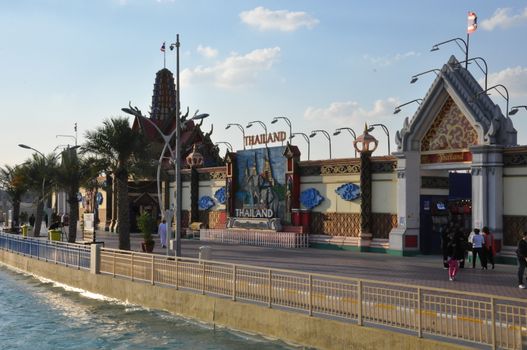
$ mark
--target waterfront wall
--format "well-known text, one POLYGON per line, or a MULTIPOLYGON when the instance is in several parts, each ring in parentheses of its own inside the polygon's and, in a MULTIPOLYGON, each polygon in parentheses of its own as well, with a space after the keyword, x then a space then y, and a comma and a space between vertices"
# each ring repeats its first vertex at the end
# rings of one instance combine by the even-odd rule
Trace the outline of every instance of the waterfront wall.
POLYGON ((12 253, 4 250, 0 250, 0 261, 14 268, 67 285, 150 308, 163 310, 214 325, 279 339, 295 344, 324 349, 467 349, 461 346, 375 328, 363 327, 354 324, 316 317, 250 304, 245 304, 218 297, 208 296, 185 291, 117 278, 108 275, 92 274, 83 270, 78 270, 12 253))

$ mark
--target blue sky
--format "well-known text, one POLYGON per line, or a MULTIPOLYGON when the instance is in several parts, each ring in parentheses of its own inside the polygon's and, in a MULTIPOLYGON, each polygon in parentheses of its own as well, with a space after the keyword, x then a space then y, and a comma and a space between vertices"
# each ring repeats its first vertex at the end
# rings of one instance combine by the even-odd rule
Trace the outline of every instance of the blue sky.
MULTIPOLYGON (((393 151, 395 147, 393 136, 402 125, 404 117, 413 115, 417 105, 410 105, 397 115, 392 115, 394 106, 424 96, 434 78, 433 74, 424 76, 414 84, 408 84, 412 75, 433 68, 440 68, 452 54, 463 60, 463 52, 453 43, 443 45, 438 52, 429 52, 433 44, 456 37, 466 38, 467 11, 475 11, 478 16, 479 29, 470 37, 470 57, 481 56, 487 61, 489 68, 489 86, 499 83, 509 87, 511 105, 527 105, 527 5, 525 1, 348 1, 156 0, 94 0, 90 1, 44 0, 0 0, 0 164, 18 164, 30 156, 29 152, 16 146, 23 142, 47 154, 60 145, 73 143, 73 139, 56 135, 74 135, 74 123, 78 123, 79 144, 83 141, 84 132, 100 125, 105 118, 122 115, 120 109, 130 102, 146 113, 150 107, 155 73, 163 67, 162 42, 172 43, 180 33, 181 107, 211 114, 204 124, 206 131, 214 124, 213 141, 230 141, 236 149, 242 146, 241 134, 235 129, 224 130, 227 123, 236 122, 244 125, 253 119, 266 122, 270 131, 287 130, 285 123, 269 124, 274 116, 286 116, 292 120, 294 132, 308 133, 314 129, 324 129, 331 133, 338 127, 351 127, 359 134, 366 123, 383 123, 389 128, 393 151)), ((333 136, 333 159, 353 156, 350 135, 333 136)), ((311 142, 311 160, 328 158, 327 140, 318 134, 311 142)), ((512 117, 518 133, 518 143, 527 144, 527 111, 523 110, 512 117)), ((379 129, 372 133, 381 141, 376 155, 386 154, 386 135, 379 129)), ((175 72, 175 55, 167 50, 167 68, 175 72)), ((297 140, 304 159, 307 153, 304 140, 297 140)), ((471 67, 472 74, 482 80, 482 73, 475 67, 471 67)), ((504 106, 503 99, 494 93, 493 100, 504 106)), ((255 125, 247 133, 260 132, 255 125)))

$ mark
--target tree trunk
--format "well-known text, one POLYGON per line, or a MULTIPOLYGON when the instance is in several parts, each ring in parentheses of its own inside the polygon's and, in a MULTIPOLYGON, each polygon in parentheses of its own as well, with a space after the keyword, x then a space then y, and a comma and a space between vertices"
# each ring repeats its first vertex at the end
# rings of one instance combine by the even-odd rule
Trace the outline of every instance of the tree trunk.
POLYGON ((75 243, 77 235, 77 225, 79 210, 79 203, 76 197, 76 193, 68 193, 68 201, 70 208, 69 219, 68 242, 71 243, 75 243))
POLYGON ((128 175, 125 171, 116 177, 117 183, 117 211, 119 242, 119 249, 124 250, 130 250, 130 227, 129 208, 128 187, 127 183, 128 175))
POLYGON ((20 208, 20 200, 13 200, 12 204, 13 206, 13 215, 11 225, 11 229, 14 229, 15 226, 20 226, 21 223, 19 222, 20 208))
POLYGON ((40 234, 41 226, 43 218, 43 213, 44 203, 41 199, 39 202, 38 200, 37 207, 35 221, 34 233, 34 237, 38 237, 40 234))

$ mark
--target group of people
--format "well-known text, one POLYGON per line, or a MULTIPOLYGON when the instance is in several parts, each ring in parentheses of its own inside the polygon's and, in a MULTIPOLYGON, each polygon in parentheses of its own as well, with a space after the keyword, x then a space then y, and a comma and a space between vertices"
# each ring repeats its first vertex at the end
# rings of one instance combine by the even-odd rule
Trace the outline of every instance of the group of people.
POLYGON ((467 236, 461 227, 452 222, 445 231, 442 236, 442 247, 444 268, 448 269, 449 281, 455 281, 459 268, 464 268, 468 250, 472 252, 472 268, 476 268, 476 261, 478 257, 481 264, 481 268, 486 271, 489 262, 494 270, 495 266, 494 257, 496 253, 495 242, 493 234, 489 231, 488 227, 483 227, 481 231, 476 228, 467 236))

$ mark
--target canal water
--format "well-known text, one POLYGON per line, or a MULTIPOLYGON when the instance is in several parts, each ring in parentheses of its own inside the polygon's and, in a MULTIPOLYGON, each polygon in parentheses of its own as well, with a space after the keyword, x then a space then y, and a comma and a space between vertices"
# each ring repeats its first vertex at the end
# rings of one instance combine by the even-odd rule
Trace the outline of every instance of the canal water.
POLYGON ((54 349, 230 349, 293 349, 283 343, 219 328, 215 330, 208 326, 163 312, 150 310, 59 285, 49 281, 37 279, 31 276, 13 271, 0 264, 0 349, 29 349, 33 350, 54 349))

